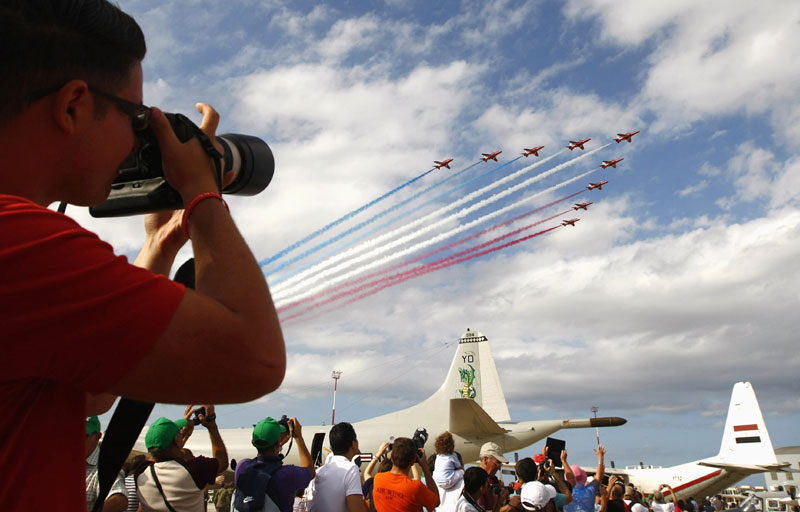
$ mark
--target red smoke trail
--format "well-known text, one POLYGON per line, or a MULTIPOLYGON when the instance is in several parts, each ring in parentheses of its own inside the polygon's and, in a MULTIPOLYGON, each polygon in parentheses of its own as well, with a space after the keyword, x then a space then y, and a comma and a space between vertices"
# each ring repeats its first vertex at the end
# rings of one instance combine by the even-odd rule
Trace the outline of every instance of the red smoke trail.
MULTIPOLYGON (((513 218, 480 231, 400 263, 343 283, 327 289, 317 294, 288 304, 277 309, 278 314, 301 305, 318 300, 339 290, 364 282, 414 263, 428 258, 443 251, 467 242, 480 236, 510 224, 560 203, 571 199, 585 192, 585 188, 579 191, 568 195, 544 205, 528 211, 513 218)), ((568 210, 565 212, 520 229, 525 230, 564 214, 572 210, 568 210)), ((493 243, 518 233, 518 230, 491 241, 493 243)), ((329 302, 329 300, 314 306, 314 309, 329 302)), ((377 281, 366 286, 376 286, 381 283, 377 281)), ((478 250, 483 247, 479 246, 471 249, 470 251, 478 250)), ((344 294, 357 293, 352 290, 344 294)), ((336 296, 341 299, 342 294, 336 296)))
POLYGON ((376 293, 384 289, 431 272, 486 255, 535 237, 549 232, 561 226, 555 226, 492 248, 470 255, 468 254, 474 252, 526 230, 563 215, 571 211, 570 209, 529 225, 517 229, 506 234, 468 249, 428 264, 424 264, 407 271, 388 276, 335 295, 304 310, 280 319, 283 322, 296 318, 341 298, 361 292, 369 288, 375 288, 330 309, 326 312, 335 310, 376 293))

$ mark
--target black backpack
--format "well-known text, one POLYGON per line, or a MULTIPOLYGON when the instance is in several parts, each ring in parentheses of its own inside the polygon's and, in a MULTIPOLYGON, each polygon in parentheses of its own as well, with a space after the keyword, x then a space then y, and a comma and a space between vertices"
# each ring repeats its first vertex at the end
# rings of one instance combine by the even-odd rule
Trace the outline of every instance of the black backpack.
POLYGON ((279 510, 272 496, 267 497, 267 487, 273 473, 282 466, 282 461, 266 461, 260 456, 254 459, 250 460, 247 467, 237 480, 234 495, 234 509, 239 512, 253 512, 279 510), (268 498, 271 503, 266 503, 268 498))

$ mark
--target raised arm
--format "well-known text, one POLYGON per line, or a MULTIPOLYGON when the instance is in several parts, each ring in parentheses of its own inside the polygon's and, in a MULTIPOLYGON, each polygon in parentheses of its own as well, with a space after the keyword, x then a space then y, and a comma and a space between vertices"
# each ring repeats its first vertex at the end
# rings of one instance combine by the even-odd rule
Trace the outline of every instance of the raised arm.
POLYGON ((382 443, 378 451, 369 463, 365 470, 365 478, 374 477, 373 472, 380 459, 388 450, 390 444, 387 440, 387 442, 382 443))
POLYGON ((602 483, 604 474, 604 456, 606 452, 604 445, 598 445, 597 449, 594 450, 598 458, 598 464, 596 473, 595 478, 598 482, 602 483))
MULTIPOLYGON (((224 403, 249 401, 276 389, 283 380, 286 358, 282 333, 263 273, 222 202, 213 197, 197 201, 188 218, 188 230, 191 237, 195 260, 196 291, 187 290, 165 330, 140 362, 110 390, 115 393, 139 400, 181 403, 204 401, 224 403)), ((187 205, 204 193, 218 191, 213 162, 204 152, 196 138, 180 144, 162 112, 153 110, 152 126, 159 140, 166 178, 187 205)), ((148 240, 136 263, 162 274, 168 270, 177 250, 186 240, 178 228, 177 214, 165 215, 158 226, 149 233, 148 240)), ((197 104, 204 117, 200 128, 213 140, 220 116, 208 105, 197 104)))

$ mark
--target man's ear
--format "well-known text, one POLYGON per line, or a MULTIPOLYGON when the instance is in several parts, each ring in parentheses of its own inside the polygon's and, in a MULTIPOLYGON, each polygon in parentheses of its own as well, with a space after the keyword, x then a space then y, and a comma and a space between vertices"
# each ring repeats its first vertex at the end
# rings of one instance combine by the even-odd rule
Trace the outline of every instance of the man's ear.
POLYGON ((52 112, 53 118, 56 124, 59 128, 67 133, 74 133, 87 118, 94 117, 94 101, 90 93, 88 85, 85 81, 76 79, 68 82, 57 92, 52 112))

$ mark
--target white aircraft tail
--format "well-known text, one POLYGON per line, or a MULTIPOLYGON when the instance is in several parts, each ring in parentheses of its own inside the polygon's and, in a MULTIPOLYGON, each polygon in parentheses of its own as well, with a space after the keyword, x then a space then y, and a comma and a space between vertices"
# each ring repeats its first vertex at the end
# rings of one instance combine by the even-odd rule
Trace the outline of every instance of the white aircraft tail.
POLYGON ((727 467, 733 469, 737 467, 751 469, 757 467, 779 466, 753 387, 749 382, 738 382, 734 386, 719 454, 715 457, 705 460, 701 464, 719 467, 727 467))
POLYGON ((489 344, 488 339, 480 333, 468 330, 460 338, 457 351, 443 384, 429 400, 434 399, 447 403, 451 398, 466 398, 473 399, 495 422, 510 421, 510 415, 489 344))

